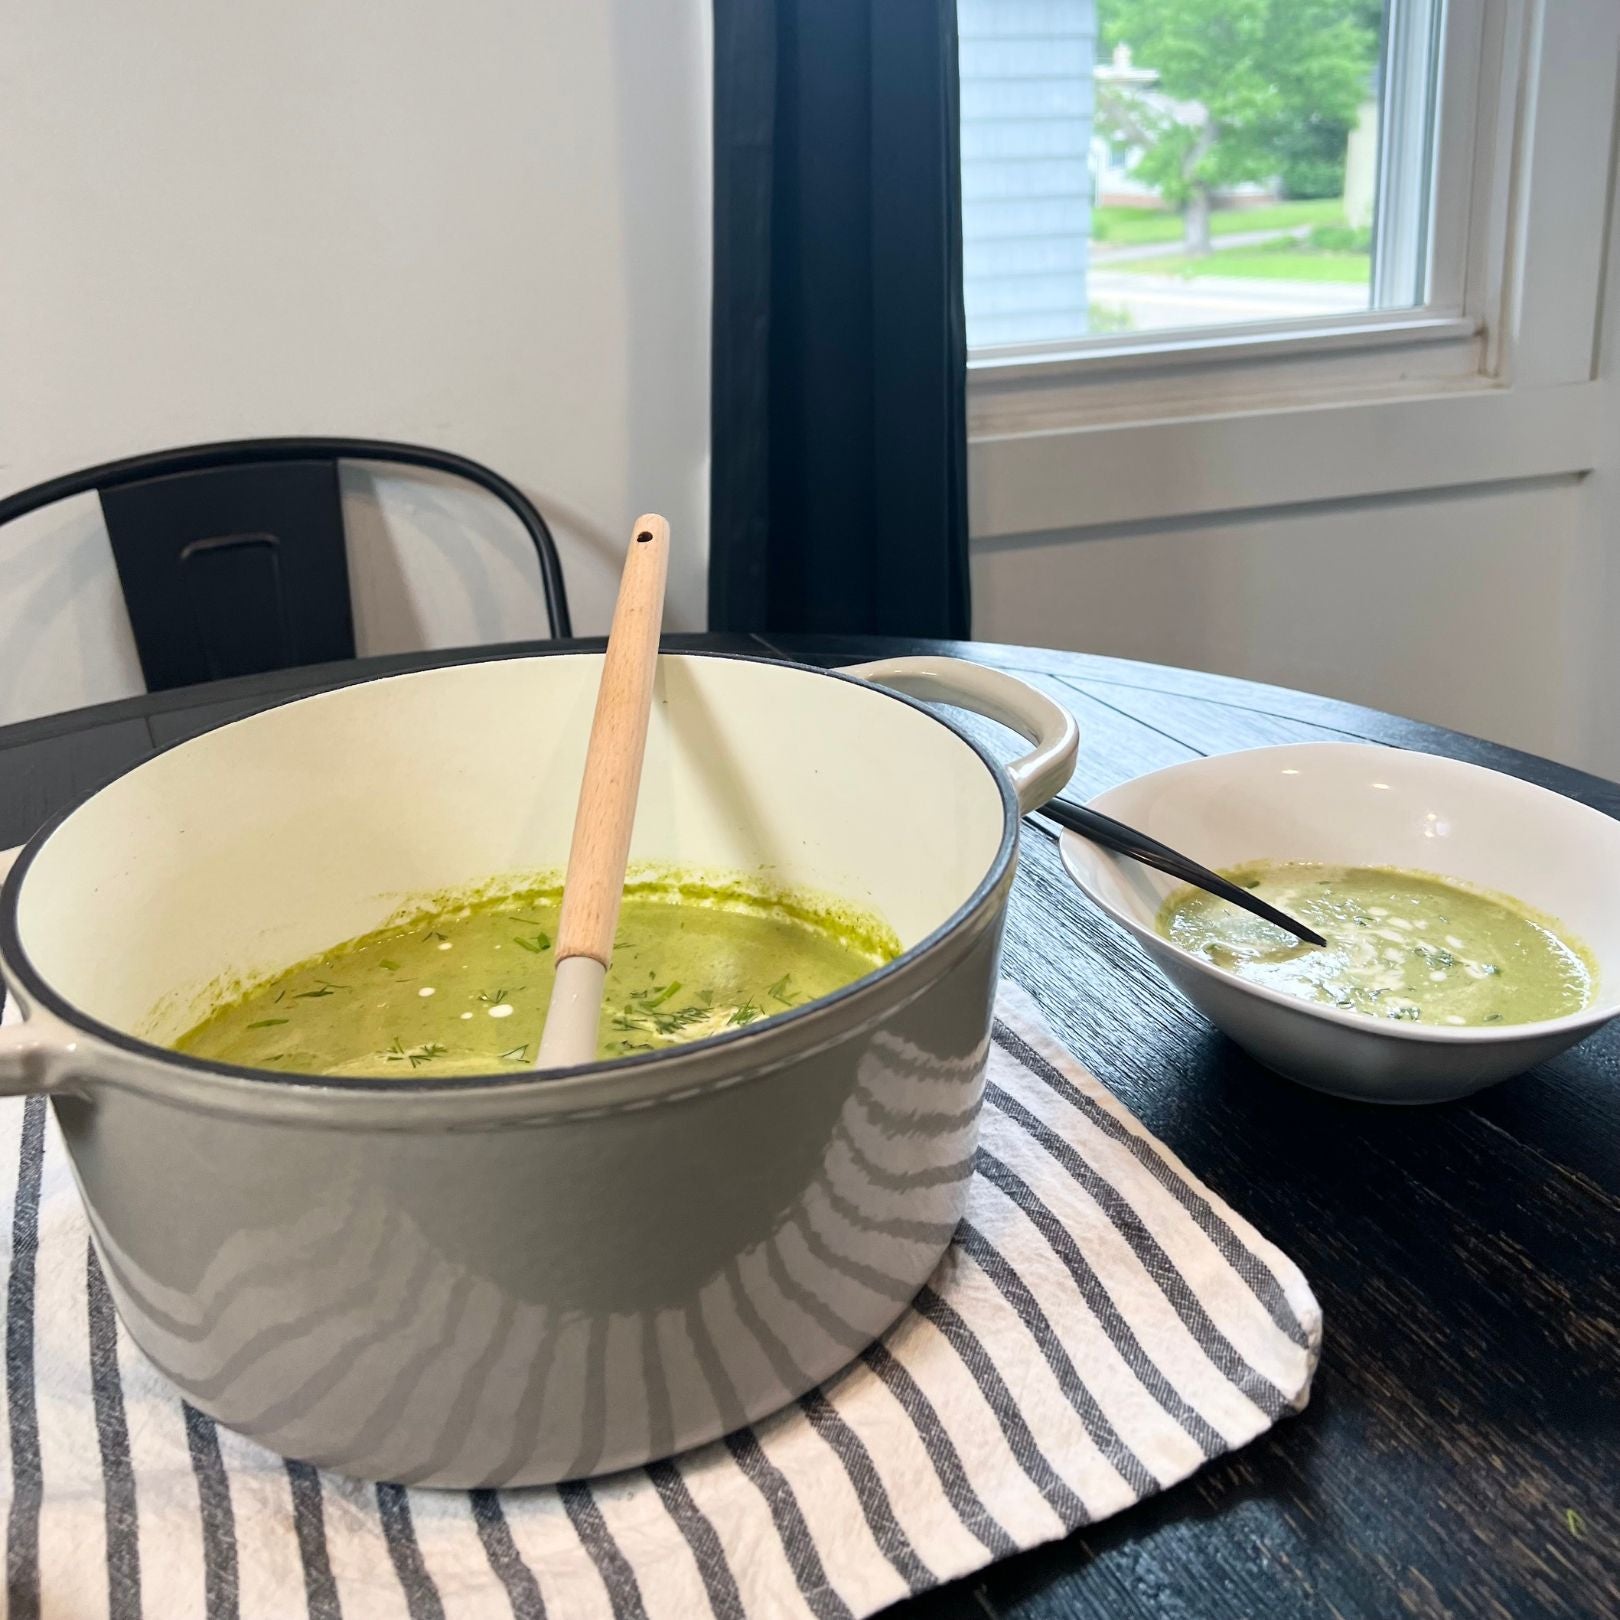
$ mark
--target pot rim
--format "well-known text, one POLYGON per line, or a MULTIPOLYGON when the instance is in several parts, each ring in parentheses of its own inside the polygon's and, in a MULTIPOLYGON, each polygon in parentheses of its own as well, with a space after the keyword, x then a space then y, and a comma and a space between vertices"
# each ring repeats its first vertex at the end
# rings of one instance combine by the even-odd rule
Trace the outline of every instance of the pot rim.
MULTIPOLYGON (((998 848, 970 896, 936 928, 884 965, 819 999, 761 1022, 654 1053, 631 1055, 545 1072, 530 1069, 439 1078, 296 1075, 197 1058, 119 1030, 78 1009, 35 968, 23 944, 18 923, 19 895, 33 862, 60 826, 99 794, 163 755, 277 709, 328 699, 356 687, 429 677, 444 669, 557 657, 602 658, 602 652, 554 646, 507 657, 476 656, 372 676, 299 696, 161 747, 135 765, 80 794, 46 821, 25 844, 0 888, 0 957, 26 998, 77 1032, 149 1065, 178 1070, 184 1075, 248 1088, 266 1101, 273 1096, 374 1100, 380 1096, 463 1099, 542 1088, 555 1106, 589 1109, 594 1092, 617 1093, 623 1080, 656 1075, 665 1083, 642 1094, 645 1103, 739 1081, 752 1072, 770 1073, 803 1049, 827 1044, 826 1023, 849 1008, 864 1025, 857 1003, 867 1001, 941 953, 993 904, 1016 854, 1020 811, 1008 772, 960 724, 907 695, 836 669, 733 652, 684 650, 659 654, 674 659, 704 658, 765 666, 845 682, 909 707, 959 738, 985 767, 1000 796, 1003 820, 998 848)), ((605 1094, 600 1103, 610 1110, 635 1105, 605 1094)))

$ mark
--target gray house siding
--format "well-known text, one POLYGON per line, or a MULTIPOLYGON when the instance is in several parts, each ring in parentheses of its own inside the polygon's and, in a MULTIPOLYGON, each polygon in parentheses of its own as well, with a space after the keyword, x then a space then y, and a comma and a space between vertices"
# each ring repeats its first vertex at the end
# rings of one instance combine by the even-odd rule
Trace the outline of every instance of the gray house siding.
POLYGON ((969 343, 978 346, 1079 337, 1086 332, 1086 280, 1092 185, 1089 162, 1094 96, 1095 0, 959 0, 962 172, 965 296, 969 343))

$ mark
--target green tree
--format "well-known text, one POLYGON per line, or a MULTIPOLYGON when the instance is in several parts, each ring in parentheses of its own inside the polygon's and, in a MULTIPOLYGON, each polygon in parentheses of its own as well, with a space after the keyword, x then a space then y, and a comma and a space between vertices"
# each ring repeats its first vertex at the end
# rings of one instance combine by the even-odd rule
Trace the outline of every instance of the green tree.
POLYGON ((1134 172, 1183 215, 1186 252, 1194 257, 1210 252, 1210 196, 1216 188, 1276 176, 1301 133, 1313 123, 1349 127, 1368 88, 1377 48, 1376 32, 1367 26, 1368 0, 1099 0, 1099 24, 1104 47, 1128 46, 1136 66, 1159 75, 1150 91, 1099 81, 1097 120, 1102 131, 1144 149, 1134 172))

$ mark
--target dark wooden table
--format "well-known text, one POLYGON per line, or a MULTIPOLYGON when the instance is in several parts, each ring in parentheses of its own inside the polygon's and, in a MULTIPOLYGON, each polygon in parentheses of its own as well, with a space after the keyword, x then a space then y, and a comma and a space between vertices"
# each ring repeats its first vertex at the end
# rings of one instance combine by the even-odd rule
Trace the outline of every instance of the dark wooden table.
MULTIPOLYGON (((1612 1029, 1528 1076, 1463 1102, 1421 1109, 1381 1109, 1318 1096, 1262 1072, 1171 992, 1129 939, 1096 914, 1066 880, 1049 840, 1027 835, 1008 928, 1007 971, 1032 991, 1061 1035, 1139 1118, 1301 1265, 1326 1311, 1325 1347, 1310 1407, 1249 1447, 1124 1515, 902 1606, 907 1616, 1215 1620, 1237 1616, 1620 1616, 1620 1040, 1612 1029)), ((832 665, 904 652, 953 652, 1023 674, 1072 708, 1083 733, 1074 797, 1193 755, 1298 740, 1352 737, 1487 763, 1620 816, 1620 786, 1485 742, 1323 698, 1162 667, 1013 647, 836 638, 671 637, 672 643, 832 665)), ((0 730, 0 847, 21 842, 60 804, 170 743, 260 707, 380 672, 508 652, 379 658, 140 698, 0 730)))

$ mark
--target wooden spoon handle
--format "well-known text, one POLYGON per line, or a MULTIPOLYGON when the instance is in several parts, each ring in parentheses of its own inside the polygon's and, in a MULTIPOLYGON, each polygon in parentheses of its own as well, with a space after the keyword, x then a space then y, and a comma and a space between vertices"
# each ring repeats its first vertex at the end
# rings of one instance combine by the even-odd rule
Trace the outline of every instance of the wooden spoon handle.
POLYGON ((569 856, 556 947, 556 960, 586 955, 607 967, 611 958, 636 807, 655 673, 669 556, 669 526, 661 516, 648 513, 637 520, 626 559, 603 666, 569 856))

